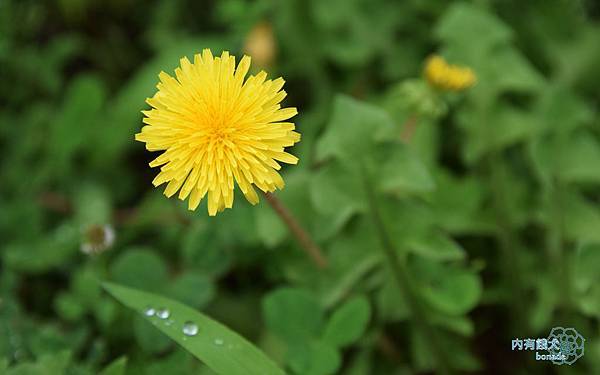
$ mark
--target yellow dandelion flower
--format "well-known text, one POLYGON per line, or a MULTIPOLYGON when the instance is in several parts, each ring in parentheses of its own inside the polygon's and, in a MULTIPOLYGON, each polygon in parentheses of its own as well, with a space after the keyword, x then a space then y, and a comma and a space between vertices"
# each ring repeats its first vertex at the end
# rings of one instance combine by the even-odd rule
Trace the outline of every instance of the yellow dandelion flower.
POLYGON ((425 63, 424 74, 430 85, 441 90, 454 91, 462 91, 474 85, 476 81, 476 77, 471 68, 448 64, 442 57, 435 55, 428 58, 425 63))
POLYGON ((234 197, 234 184, 238 185, 248 201, 253 204, 258 203, 259 199, 253 185, 265 193, 284 188, 284 182, 278 171, 281 167, 278 161, 295 165, 299 159, 283 150, 300 140, 300 134, 294 131, 294 122, 284 122, 297 114, 296 108, 281 108, 280 102, 286 97, 283 79, 267 80, 267 75, 264 71, 246 78, 251 62, 249 56, 244 56, 236 67, 235 58, 224 51, 220 57, 214 57, 208 48, 200 54, 195 54, 193 64, 185 57, 180 60, 180 67, 175 70, 175 78, 161 71, 156 94, 146 102, 153 108, 143 112, 145 125, 135 139, 145 143, 148 151, 165 151, 150 163, 151 168, 161 166, 161 170, 152 183, 157 186, 168 182, 164 194, 169 198, 179 190, 179 199, 183 200, 189 197, 188 208, 193 211, 208 193, 208 213, 212 216, 226 208, 232 208, 234 197))

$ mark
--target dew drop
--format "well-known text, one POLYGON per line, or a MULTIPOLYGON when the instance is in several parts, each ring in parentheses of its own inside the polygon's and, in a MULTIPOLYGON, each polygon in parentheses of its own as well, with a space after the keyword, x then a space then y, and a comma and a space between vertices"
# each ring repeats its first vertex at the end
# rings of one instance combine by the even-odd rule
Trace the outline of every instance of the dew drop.
POLYGON ((147 307, 144 311, 144 315, 148 316, 149 317, 153 316, 156 312, 156 310, 155 309, 151 307, 147 307))
POLYGON ((169 318, 170 314, 170 312, 169 310, 165 308, 161 308, 156 311, 156 316, 161 319, 165 319, 169 318))
POLYGON ((182 331, 187 336, 195 336, 198 332, 198 326, 194 323, 190 321, 188 321, 184 323, 182 331))
POLYGON ((214 344, 220 346, 224 344, 224 341, 222 339, 218 338, 214 340, 214 344))

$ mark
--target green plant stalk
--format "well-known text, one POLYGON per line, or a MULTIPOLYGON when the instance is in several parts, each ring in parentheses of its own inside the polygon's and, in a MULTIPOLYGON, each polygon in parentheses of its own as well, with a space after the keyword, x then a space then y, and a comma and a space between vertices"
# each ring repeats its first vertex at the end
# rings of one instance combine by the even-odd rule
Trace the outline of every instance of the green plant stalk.
POLYGON ((375 195, 363 167, 363 178, 364 182, 371 214, 376 228, 381 241, 381 247, 394 277, 401 291, 407 300, 412 317, 421 331, 427 339, 431 346, 438 372, 441 374, 451 374, 451 369, 448 358, 443 348, 438 334, 427 319, 426 310, 415 291, 411 280, 408 275, 408 270, 404 258, 399 257, 397 252, 389 236, 379 211, 375 195))
POLYGON ((522 270, 516 250, 517 241, 512 230, 508 213, 504 202, 508 202, 510 198, 506 191, 506 181, 500 169, 502 161, 500 154, 496 151, 493 151, 488 159, 490 186, 492 187, 493 205, 496 221, 498 227, 497 236, 500 246, 502 258, 502 268, 504 272, 504 277, 508 282, 511 289, 512 302, 511 304, 514 308, 512 312, 512 320, 517 330, 521 325, 522 320, 525 316, 524 309, 525 293, 524 293, 521 270, 522 270))
POLYGON ((553 268, 560 293, 560 305, 563 313, 568 314, 572 307, 571 294, 571 287, 568 260, 565 252, 564 243, 564 231, 563 200, 562 195, 563 187, 558 177, 551 182, 549 194, 549 203, 550 219, 549 226, 546 237, 546 244, 551 262, 551 267, 553 268))
MULTIPOLYGON (((510 313, 515 330, 521 331, 522 322, 525 316, 524 309, 526 299, 522 281, 522 276, 520 263, 516 248, 518 242, 513 232, 509 214, 507 210, 506 202, 510 202, 510 197, 506 190, 506 179, 502 172, 503 162, 501 152, 495 148, 493 141, 496 139, 495 128, 491 127, 485 134, 488 147, 491 151, 486 160, 486 164, 488 183, 492 190, 493 209, 498 229, 496 235, 501 250, 503 276, 508 282, 511 291, 512 307, 510 313)), ((488 119, 488 115, 492 106, 490 99, 484 101, 479 109, 480 123, 485 124, 489 123, 488 119)))

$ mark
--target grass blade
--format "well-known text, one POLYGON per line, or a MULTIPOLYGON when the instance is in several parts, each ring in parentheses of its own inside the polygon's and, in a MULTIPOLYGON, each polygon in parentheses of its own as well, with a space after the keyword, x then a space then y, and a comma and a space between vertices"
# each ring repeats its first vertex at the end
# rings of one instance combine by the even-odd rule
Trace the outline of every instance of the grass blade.
POLYGON ((183 304, 161 296, 133 289, 110 283, 103 283, 104 289, 126 306, 136 311, 156 327, 204 363, 218 374, 231 375, 275 375, 286 374, 260 350, 241 336, 218 322, 195 310, 183 304), (170 313, 168 318, 162 319, 155 315, 147 316, 144 312, 150 307, 156 309, 167 309, 170 313), (198 333, 189 337, 182 332, 185 322, 192 322, 198 326, 198 333))

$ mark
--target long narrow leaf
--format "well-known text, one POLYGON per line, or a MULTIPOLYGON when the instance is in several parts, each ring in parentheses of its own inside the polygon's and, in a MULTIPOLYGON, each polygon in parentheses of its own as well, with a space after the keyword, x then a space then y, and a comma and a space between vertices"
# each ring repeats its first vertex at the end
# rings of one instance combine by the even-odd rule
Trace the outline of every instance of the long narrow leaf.
POLYGON ((229 375, 278 375, 285 374, 278 366, 261 351, 245 339, 233 331, 203 314, 183 304, 161 296, 105 282, 103 286, 109 293, 126 306, 136 311, 160 330, 204 363, 218 374, 229 375), (169 312, 161 317, 157 314, 160 310, 169 312), (197 327, 197 333, 191 328, 193 324, 197 327), (184 327, 187 323, 187 336, 184 332, 184 327))

